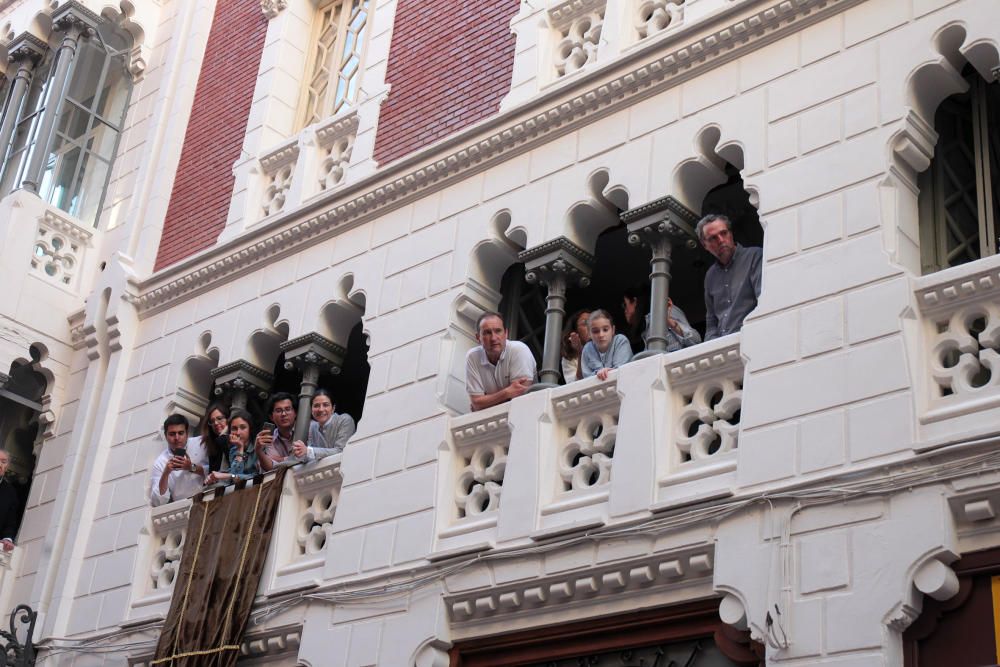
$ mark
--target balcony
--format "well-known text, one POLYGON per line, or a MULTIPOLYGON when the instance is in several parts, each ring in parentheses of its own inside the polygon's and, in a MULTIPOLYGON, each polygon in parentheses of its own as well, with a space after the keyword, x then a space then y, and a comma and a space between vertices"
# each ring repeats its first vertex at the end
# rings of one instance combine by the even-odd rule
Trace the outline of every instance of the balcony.
POLYGON ((944 445, 954 441, 996 435, 1000 421, 1000 284, 1000 256, 993 256, 913 279, 913 291, 917 315, 911 357, 912 368, 919 369, 913 381, 919 397, 920 448, 926 449, 944 445))
POLYGON ((613 372, 606 381, 591 378, 563 386, 530 393, 511 402, 451 419, 447 445, 440 454, 438 537, 434 559, 490 548, 504 542, 522 539, 541 540, 568 532, 601 526, 610 521, 656 512, 688 503, 733 495, 744 368, 739 349, 739 333, 677 352, 636 360, 613 372))

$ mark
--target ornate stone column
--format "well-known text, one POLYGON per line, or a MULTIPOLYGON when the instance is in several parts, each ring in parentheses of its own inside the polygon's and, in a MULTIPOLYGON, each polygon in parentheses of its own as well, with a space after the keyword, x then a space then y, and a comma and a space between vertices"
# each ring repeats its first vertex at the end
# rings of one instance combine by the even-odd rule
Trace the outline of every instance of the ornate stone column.
POLYGON ((530 284, 540 283, 547 287, 546 312, 546 326, 542 364, 539 376, 540 382, 534 386, 539 389, 557 386, 560 378, 561 341, 565 310, 565 293, 567 288, 577 286, 585 287, 589 284, 594 257, 564 237, 559 237, 546 243, 519 253, 518 259, 525 264, 526 272, 525 278, 530 284))
POLYGON ((243 360, 238 360, 213 369, 210 374, 215 382, 215 395, 220 397, 228 393, 231 397, 231 407, 246 409, 247 405, 248 392, 255 392, 258 398, 263 401, 267 399, 274 380, 273 374, 243 360))
POLYGON ((60 6, 52 15, 53 32, 63 33, 62 41, 56 53, 55 62, 55 69, 51 77, 47 106, 42 115, 35 139, 35 144, 30 154, 30 161, 21 185, 27 191, 38 194, 38 188, 45 165, 56 120, 62 106, 69 80, 69 75, 80 38, 88 38, 96 34, 96 27, 102 19, 75 0, 71 0, 65 4, 60 6))
POLYGON ((285 369, 298 368, 302 373, 302 380, 293 439, 306 441, 311 415, 311 402, 316 390, 320 374, 326 370, 335 375, 340 373, 346 353, 345 348, 315 333, 309 333, 281 344, 280 348, 285 355, 285 369))
POLYGON ((48 48, 47 44, 30 33, 24 33, 10 44, 9 59, 11 63, 16 65, 16 72, 12 80, 7 111, 0 125, 0 164, 4 161, 15 128, 18 121, 19 112, 24 96, 30 85, 35 67, 42 59, 48 48))
POLYGON ((629 244, 635 245, 647 245, 652 253, 650 274, 651 296, 650 326, 648 331, 646 350, 635 357, 642 358, 666 352, 667 304, 669 289, 672 250, 675 243, 683 243, 692 249, 698 248, 694 227, 698 218, 694 213, 672 197, 668 196, 622 213, 620 217, 627 226, 629 244))

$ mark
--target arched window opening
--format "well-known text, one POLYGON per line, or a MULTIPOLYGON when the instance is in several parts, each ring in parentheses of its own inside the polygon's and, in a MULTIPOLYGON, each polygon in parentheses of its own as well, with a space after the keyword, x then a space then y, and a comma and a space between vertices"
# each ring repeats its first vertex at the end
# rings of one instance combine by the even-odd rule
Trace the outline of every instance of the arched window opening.
POLYGON ((502 296, 498 309, 503 316, 509 330, 509 339, 521 341, 527 345, 535 357, 537 362, 541 360, 544 345, 545 323, 546 291, 544 287, 538 284, 529 284, 525 279, 525 267, 523 263, 516 263, 509 267, 502 277, 500 289, 502 296))
MULTIPOLYGON (((33 368, 32 363, 15 362, 11 366, 5 382, 0 387, 0 444, 10 455, 10 466, 5 476, 5 482, 12 485, 18 497, 17 519, 18 527, 25 510, 35 468, 42 429, 39 418, 43 410, 42 402, 48 383, 45 377, 33 368)), ((34 363, 40 359, 40 352, 32 346, 31 355, 34 363)))
POLYGON ((0 148, 4 158, 0 184, 2 195, 22 187, 37 193, 42 199, 86 223, 96 225, 106 192, 132 89, 132 80, 128 68, 132 37, 112 23, 100 22, 93 37, 79 37, 75 50, 62 48, 48 53, 45 59, 34 71, 31 84, 21 100, 11 100, 5 113, 16 113, 16 125, 9 144, 0 148), (58 58, 72 58, 68 70, 58 67, 58 58), (66 80, 56 80, 64 70, 66 80))
MULTIPOLYGON (((337 413, 350 415, 357 425, 362 417, 370 372, 368 357, 369 343, 364 333, 362 322, 357 322, 350 332, 343 361, 338 372, 334 373, 328 365, 323 365, 315 388, 327 389, 333 397, 337 413)), ((289 363, 283 351, 277 357, 269 378, 259 380, 258 386, 248 387, 248 383, 240 383, 236 387, 231 380, 216 381, 212 389, 213 397, 229 409, 236 403, 241 405, 254 417, 254 426, 258 427, 270 418, 268 411, 270 397, 277 393, 285 392, 292 395, 297 410, 299 398, 303 390, 304 374, 300 364, 289 363)))
POLYGON ((1000 216, 1000 129, 1000 82, 986 82, 971 65, 962 70, 969 89, 944 99, 935 113, 934 127, 939 136, 930 167, 919 176, 919 209, 922 270, 925 274, 968 262, 997 253, 1000 216))

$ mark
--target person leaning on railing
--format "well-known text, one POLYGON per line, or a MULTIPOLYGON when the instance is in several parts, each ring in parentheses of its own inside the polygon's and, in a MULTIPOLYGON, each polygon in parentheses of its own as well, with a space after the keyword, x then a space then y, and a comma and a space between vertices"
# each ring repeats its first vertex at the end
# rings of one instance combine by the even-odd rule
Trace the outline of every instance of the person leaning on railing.
POLYGON ((311 461, 343 452, 349 438, 354 434, 356 429, 354 421, 350 415, 336 413, 331 394, 325 389, 318 389, 311 400, 311 412, 313 419, 309 424, 308 445, 297 440, 293 445, 293 455, 301 461, 311 461))
POLYGON ((206 484, 237 479, 250 479, 260 472, 256 451, 250 443, 250 439, 253 426, 252 416, 246 410, 239 408, 234 408, 230 411, 228 428, 229 434, 229 472, 213 471, 206 477, 206 484))
POLYGON ((598 309, 592 312, 588 320, 591 336, 591 340, 584 346, 581 363, 583 368, 583 376, 588 377, 596 375, 601 381, 606 380, 610 371, 627 363, 632 359, 632 349, 628 338, 624 335, 616 332, 612 317, 606 310, 598 309))
POLYGON ((536 362, 529 348, 522 341, 508 341, 508 330, 501 315, 495 312, 487 312, 478 317, 476 339, 479 344, 468 351, 466 358, 466 386, 473 412, 506 402, 527 392, 536 379, 536 362))
POLYGON ((562 352, 561 367, 565 383, 567 384, 583 378, 581 362, 583 348, 590 339, 590 333, 588 324, 591 308, 576 311, 570 318, 562 338, 562 352))

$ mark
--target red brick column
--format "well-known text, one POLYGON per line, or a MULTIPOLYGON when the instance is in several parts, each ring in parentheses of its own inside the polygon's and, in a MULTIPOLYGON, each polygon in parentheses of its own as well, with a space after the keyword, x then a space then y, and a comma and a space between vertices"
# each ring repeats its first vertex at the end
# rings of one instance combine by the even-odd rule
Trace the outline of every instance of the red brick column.
POLYGON ((159 270, 213 244, 226 224, 234 182, 232 167, 241 152, 268 24, 256 0, 217 0, 216 7, 175 180, 169 203, 154 270, 159 270))
POLYGON ((384 165, 497 112, 501 100, 509 90, 512 72, 515 42, 508 23, 519 7, 520 0, 398 0, 386 77, 391 87, 388 99, 382 104, 374 152, 377 163, 384 165))

